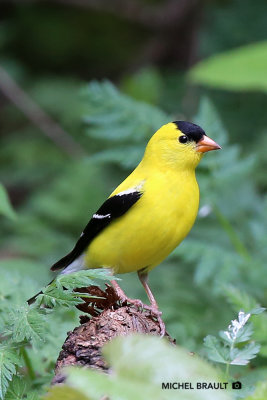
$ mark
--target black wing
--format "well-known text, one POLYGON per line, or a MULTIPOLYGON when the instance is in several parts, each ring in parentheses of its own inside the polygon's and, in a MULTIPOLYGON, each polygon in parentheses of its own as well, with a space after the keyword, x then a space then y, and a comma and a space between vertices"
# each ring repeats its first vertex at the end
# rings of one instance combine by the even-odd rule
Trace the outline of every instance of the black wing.
POLYGON ((139 200, 143 193, 136 190, 128 193, 119 194, 107 199, 103 204, 93 216, 87 225, 84 230, 72 251, 53 265, 50 270, 55 270, 64 268, 71 264, 75 259, 81 255, 95 237, 114 220, 124 214, 139 200))

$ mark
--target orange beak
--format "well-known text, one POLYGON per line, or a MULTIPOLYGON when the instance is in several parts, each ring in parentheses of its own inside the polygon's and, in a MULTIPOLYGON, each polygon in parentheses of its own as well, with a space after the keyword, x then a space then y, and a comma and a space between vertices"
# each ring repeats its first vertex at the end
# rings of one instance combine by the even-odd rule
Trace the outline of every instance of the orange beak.
POLYGON ((221 149, 221 146, 220 146, 214 141, 210 138, 208 136, 204 135, 203 139, 200 140, 197 144, 197 151, 203 153, 213 150, 216 150, 221 149))

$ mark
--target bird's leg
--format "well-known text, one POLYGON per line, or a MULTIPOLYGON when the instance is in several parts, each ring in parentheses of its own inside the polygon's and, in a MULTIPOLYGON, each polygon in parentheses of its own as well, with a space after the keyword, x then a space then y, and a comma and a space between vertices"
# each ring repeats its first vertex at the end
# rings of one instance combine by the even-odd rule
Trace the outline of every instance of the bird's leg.
POLYGON ((145 307, 141 300, 128 298, 123 290, 119 285, 116 280, 111 280, 110 282, 112 285, 117 295, 121 301, 122 303, 127 302, 134 305, 135 307, 139 308, 143 308, 145 307))
POLYGON ((148 284, 148 273, 143 270, 139 270, 141 271, 138 271, 138 276, 146 292, 148 297, 151 304, 151 306, 148 306, 144 305, 144 308, 151 311, 151 314, 155 315, 157 319, 160 326, 160 333, 162 338, 165 334, 166 330, 165 325, 161 317, 162 313, 162 312, 159 311, 159 309, 158 305, 150 288, 148 284))
POLYGON ((160 334, 162 338, 165 334, 166 330, 165 325, 161 317, 161 313, 159 310, 157 303, 149 286, 147 282, 148 278, 148 274, 142 270, 138 272, 138 276, 146 292, 148 297, 151 304, 150 306, 143 303, 141 300, 128 298, 123 290, 119 285, 115 279, 110 281, 117 295, 122 303, 127 302, 133 305, 138 308, 142 308, 149 311, 157 318, 160 328, 160 334))

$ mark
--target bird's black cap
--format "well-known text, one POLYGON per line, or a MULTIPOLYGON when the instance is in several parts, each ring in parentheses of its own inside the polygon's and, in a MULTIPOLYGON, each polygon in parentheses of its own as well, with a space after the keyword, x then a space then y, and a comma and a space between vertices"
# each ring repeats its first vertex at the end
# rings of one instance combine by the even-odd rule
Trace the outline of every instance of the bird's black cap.
POLYGON ((173 121, 173 122, 182 133, 187 136, 189 140, 197 142, 201 140, 205 134, 205 131, 199 126, 190 122, 184 121, 173 121))

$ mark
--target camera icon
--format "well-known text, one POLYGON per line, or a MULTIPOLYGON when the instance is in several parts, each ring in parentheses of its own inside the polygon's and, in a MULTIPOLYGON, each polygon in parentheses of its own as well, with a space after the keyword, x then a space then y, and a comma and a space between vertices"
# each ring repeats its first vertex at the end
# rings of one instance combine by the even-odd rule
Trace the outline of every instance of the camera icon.
POLYGON ((242 387, 242 383, 239 381, 234 381, 236 382, 232 382, 232 389, 239 389, 239 391, 242 387))

